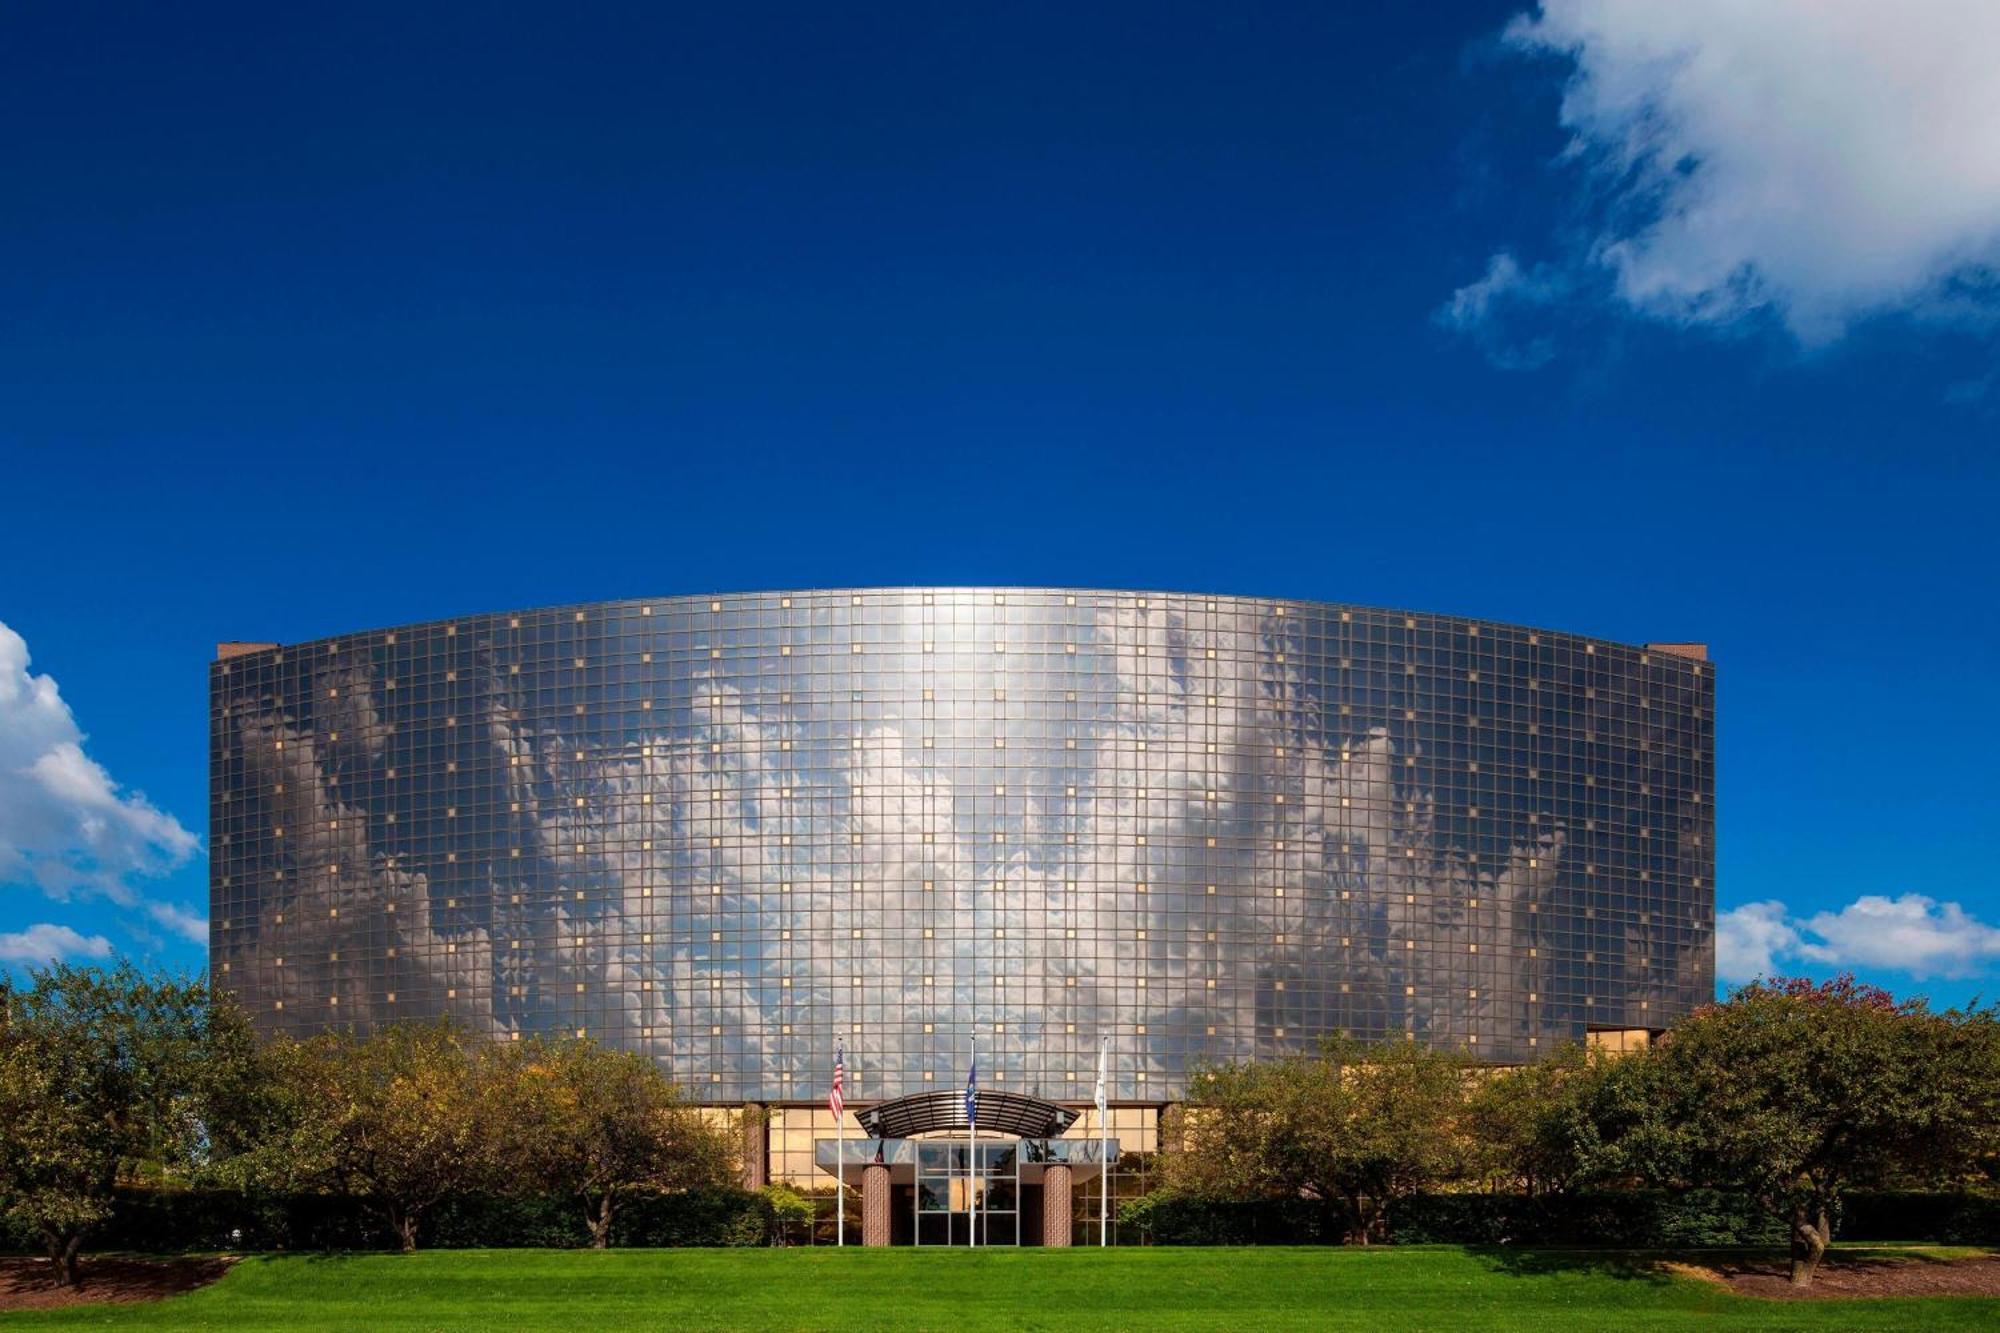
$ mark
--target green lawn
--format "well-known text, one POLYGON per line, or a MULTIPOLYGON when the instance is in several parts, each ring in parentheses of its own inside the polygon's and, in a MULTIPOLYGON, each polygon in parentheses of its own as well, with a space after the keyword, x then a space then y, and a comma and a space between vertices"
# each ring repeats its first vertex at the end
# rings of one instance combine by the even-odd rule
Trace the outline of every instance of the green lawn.
POLYGON ((2000 1327, 2000 1300, 1954 1298, 1785 1304, 1740 1299, 1710 1284, 1662 1275, 1628 1256, 1552 1251, 1504 1252, 1414 1247, 1391 1249, 860 1250, 466 1251, 389 1255, 264 1257, 246 1260, 214 1287, 154 1304, 0 1316, 0 1330, 86 1326, 195 1329, 560 1329, 572 1333, 611 1327, 912 1329, 1045 1328, 1345 1329, 1691 1329, 1714 1322, 1747 1329, 1939 1329, 2000 1327))

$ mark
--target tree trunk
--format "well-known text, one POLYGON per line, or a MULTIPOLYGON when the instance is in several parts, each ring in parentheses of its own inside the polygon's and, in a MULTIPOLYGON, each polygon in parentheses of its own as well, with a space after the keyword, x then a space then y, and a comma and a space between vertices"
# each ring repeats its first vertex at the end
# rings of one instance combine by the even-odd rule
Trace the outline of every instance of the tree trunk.
POLYGON ((1347 1197, 1347 1238, 1349 1242, 1365 1247, 1370 1244, 1369 1229, 1369 1216, 1361 1194, 1351 1192, 1347 1197))
POLYGON ((66 1235, 45 1233, 45 1245, 49 1259, 61 1283, 72 1288, 81 1288, 80 1257, 83 1236, 80 1231, 66 1235))
POLYGON ((1790 1284, 1800 1288, 1809 1287, 1830 1240, 1830 1229, 1827 1211, 1823 1206, 1818 1209, 1816 1226, 1807 1205, 1794 1204, 1791 1221, 1791 1255, 1790 1284))
POLYGON ((588 1217, 588 1222, 592 1249, 607 1249, 610 1229, 612 1221, 613 1203, 612 1195, 607 1192, 600 1196, 594 1213, 588 1217))
POLYGON ((415 1211, 397 1207, 391 1209, 391 1224, 402 1253, 414 1253, 418 1245, 416 1240, 418 1216, 415 1211))

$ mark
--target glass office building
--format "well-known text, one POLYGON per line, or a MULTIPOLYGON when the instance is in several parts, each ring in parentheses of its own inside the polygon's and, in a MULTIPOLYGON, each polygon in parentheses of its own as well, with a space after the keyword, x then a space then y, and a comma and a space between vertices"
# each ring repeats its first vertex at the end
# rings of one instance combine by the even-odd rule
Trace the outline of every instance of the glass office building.
POLYGON ((777 1107, 809 1129, 839 1040, 855 1104, 962 1084, 968 1039, 979 1036, 982 1087, 1075 1104, 1091 1096, 1100 1033, 1112 1036, 1112 1098, 1123 1107, 1159 1106, 1181 1095, 1190 1063, 1308 1050, 1322 1033, 1419 1040, 1516 1063, 1568 1039, 1661 1028, 1713 994, 1714 672, 1696 645, 1633 646, 1465 618, 1265 598, 1038 588, 899 588, 666 597, 467 617, 286 645, 225 644, 212 668, 212 967, 264 1030, 300 1033, 446 1014, 497 1036, 580 1033, 652 1056, 698 1100, 777 1107))

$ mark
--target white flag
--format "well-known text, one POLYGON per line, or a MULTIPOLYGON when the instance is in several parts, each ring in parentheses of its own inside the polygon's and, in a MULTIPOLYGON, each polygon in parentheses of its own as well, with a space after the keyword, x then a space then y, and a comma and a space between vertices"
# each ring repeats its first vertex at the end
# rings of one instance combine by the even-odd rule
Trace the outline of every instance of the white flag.
POLYGON ((1094 1100, 1096 1108, 1101 1115, 1107 1108, 1107 1076, 1108 1038, 1101 1039, 1094 1100))

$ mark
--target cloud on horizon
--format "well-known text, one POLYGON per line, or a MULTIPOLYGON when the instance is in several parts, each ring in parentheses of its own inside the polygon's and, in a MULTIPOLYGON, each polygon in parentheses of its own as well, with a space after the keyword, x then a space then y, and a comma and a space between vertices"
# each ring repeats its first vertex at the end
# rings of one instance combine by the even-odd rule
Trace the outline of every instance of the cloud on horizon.
POLYGON ((1773 317, 1804 347, 1826 346, 1863 319, 1886 314, 1989 328, 2000 319, 2000 80, 1992 76, 1992 52, 2000 48, 2000 7, 1989 0, 1932 0, 1910 7, 1868 0, 1679 0, 1673 4, 1629 4, 1606 0, 1545 0, 1507 25, 1501 44, 1519 55, 1560 59, 1571 67, 1558 118, 1571 137, 1562 162, 1575 170, 1584 225, 1547 262, 1530 265, 1503 249, 1437 312, 1440 322, 1471 337, 1497 364, 1544 363, 1553 353, 1546 339, 1508 337, 1509 321, 1567 298, 1588 299, 1671 325, 1720 331, 1773 317))
POLYGON ((1794 917, 1780 900, 1748 903, 1717 915, 1717 977, 1735 983, 1818 968, 1842 970, 1886 969, 1903 972, 1918 980, 1973 977, 2000 960, 2000 928, 1978 921, 1955 902, 1941 902, 1923 894, 1908 893, 1898 896, 1864 895, 1836 911, 1819 911, 1805 918, 1794 917))
MULTIPOLYGON (((30 886, 54 901, 97 896, 127 910, 136 919, 197 942, 206 942, 206 919, 185 906, 145 896, 137 882, 170 873, 200 852, 199 840, 172 816, 118 783, 84 751, 85 737, 51 676, 31 674, 29 648, 21 635, 0 621, 0 887, 30 886)), ((67 927, 45 923, 0 939, 31 949, 56 940, 91 945, 104 937, 81 935, 67 927)))

